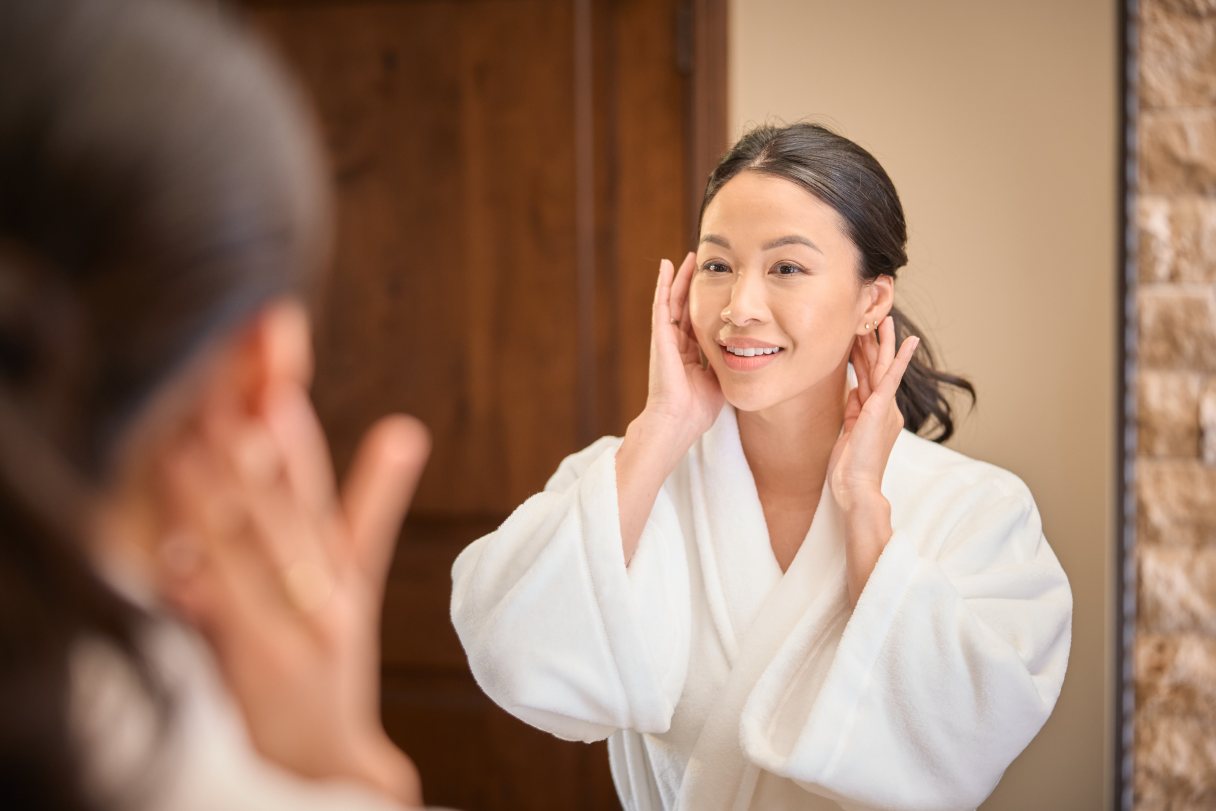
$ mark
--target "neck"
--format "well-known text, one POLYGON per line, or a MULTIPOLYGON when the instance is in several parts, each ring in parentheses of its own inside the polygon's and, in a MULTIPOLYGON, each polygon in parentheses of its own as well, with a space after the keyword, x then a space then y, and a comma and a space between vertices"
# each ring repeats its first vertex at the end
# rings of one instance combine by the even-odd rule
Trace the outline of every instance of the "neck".
POLYGON ((817 497, 826 479, 828 462, 843 423, 846 367, 843 363, 840 368, 804 394, 761 411, 737 413, 741 443, 758 490, 763 494, 794 498, 817 497))

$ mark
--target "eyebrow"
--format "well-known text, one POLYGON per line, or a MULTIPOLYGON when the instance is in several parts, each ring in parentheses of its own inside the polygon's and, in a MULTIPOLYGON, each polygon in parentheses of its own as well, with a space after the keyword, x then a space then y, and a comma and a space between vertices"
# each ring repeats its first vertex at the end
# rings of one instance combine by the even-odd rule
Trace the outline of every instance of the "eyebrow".
MULTIPOLYGON (((787 245, 798 244, 806 246, 823 255, 823 251, 817 245, 808 238, 798 235, 788 235, 774 239, 762 246, 763 251, 787 245)), ((712 243, 730 249, 729 241, 723 237, 713 234, 706 234, 700 239, 702 243, 712 243)))
POLYGON ((768 250, 786 245, 799 244, 806 246, 822 254, 824 253, 814 242, 807 238, 799 235, 787 235, 773 240, 762 246, 763 250, 768 250))

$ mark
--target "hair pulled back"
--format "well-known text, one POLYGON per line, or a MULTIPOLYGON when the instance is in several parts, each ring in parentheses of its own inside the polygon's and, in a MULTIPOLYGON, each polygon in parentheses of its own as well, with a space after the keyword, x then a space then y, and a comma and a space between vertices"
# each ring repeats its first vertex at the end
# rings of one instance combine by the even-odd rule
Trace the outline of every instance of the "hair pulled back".
MULTIPOLYGON (((791 181, 834 209, 844 221, 847 233, 862 255, 858 274, 867 282, 884 275, 894 278, 897 271, 907 263, 907 230, 903 209, 893 183, 876 159, 859 145, 819 125, 802 122, 782 127, 762 126, 747 132, 724 156, 709 177, 700 209, 701 218, 714 197, 728 181, 743 171, 753 171, 791 181)), ((968 380, 936 369, 934 355, 919 329, 895 306, 891 312, 894 321, 897 345, 910 335, 921 338, 920 346, 908 367, 895 398, 908 428, 916 432, 933 431, 931 438, 940 442, 952 436, 955 426, 952 407, 945 390, 948 386, 964 391, 974 403, 976 390, 968 380)))
POLYGON ((157 704, 165 708, 138 644, 145 614, 100 578, 85 554, 89 502, 110 483, 126 440, 157 396, 180 379, 202 349, 230 333, 274 297, 298 293, 326 255, 329 218, 312 123, 288 81, 253 42, 213 6, 178 0, 8 0, 0 5, 0 795, 6 808, 93 808, 121 800, 92 796, 68 711, 72 653, 83 639, 106 642, 127 661, 157 704))

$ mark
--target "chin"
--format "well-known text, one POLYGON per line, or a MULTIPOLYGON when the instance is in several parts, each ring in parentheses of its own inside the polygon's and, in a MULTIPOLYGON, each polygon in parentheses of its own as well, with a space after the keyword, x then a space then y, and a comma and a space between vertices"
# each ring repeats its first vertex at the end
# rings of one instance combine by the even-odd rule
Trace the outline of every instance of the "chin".
POLYGON ((765 410, 776 404, 780 400, 770 391, 764 391, 765 387, 753 386, 722 386, 723 394, 727 403, 739 412, 757 412, 765 410))

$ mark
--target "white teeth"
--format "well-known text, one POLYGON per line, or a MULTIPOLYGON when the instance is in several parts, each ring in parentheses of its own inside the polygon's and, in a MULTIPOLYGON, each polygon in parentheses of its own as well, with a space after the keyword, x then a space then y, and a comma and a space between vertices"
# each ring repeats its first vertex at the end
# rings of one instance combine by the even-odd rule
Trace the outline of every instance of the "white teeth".
POLYGON ((725 346, 726 351, 734 355, 742 357, 752 357, 758 355, 769 355, 774 354, 780 351, 780 347, 758 348, 745 348, 725 346))

